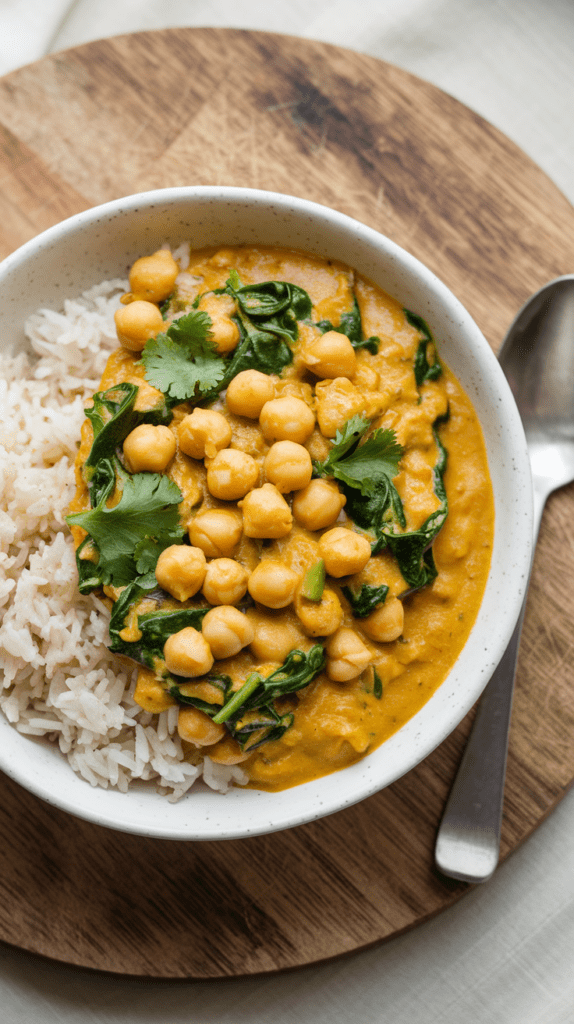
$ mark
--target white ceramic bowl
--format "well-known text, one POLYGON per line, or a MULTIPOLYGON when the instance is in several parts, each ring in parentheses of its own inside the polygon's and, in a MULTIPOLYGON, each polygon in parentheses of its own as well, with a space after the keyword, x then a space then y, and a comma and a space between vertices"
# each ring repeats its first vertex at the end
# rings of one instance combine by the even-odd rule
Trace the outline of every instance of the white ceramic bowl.
POLYGON ((153 251, 167 240, 174 245, 190 238, 195 247, 217 244, 257 243, 289 247, 340 260, 356 269, 430 322, 441 354, 472 398, 483 427, 495 497, 496 521, 492 565, 481 609, 468 641, 450 674, 422 710, 371 755, 342 771, 277 794, 234 788, 225 796, 198 785, 178 803, 173 805, 150 789, 135 788, 126 794, 94 788, 75 775, 55 746, 22 736, 0 716, 0 768, 39 797, 73 814, 105 826, 142 835, 175 839, 205 840, 238 838, 292 827, 342 809, 379 791, 410 770, 447 737, 477 700, 504 651, 520 610, 528 572, 532 537, 531 482, 523 429, 510 389, 487 342, 459 301, 424 265, 379 233, 333 210, 292 197, 246 189, 201 187, 154 191, 111 202, 68 219, 24 245, 0 265, 0 336, 4 345, 18 347, 24 343, 23 325, 28 315, 41 306, 60 308, 65 297, 73 297, 100 280, 126 275, 130 264, 139 256, 153 251))

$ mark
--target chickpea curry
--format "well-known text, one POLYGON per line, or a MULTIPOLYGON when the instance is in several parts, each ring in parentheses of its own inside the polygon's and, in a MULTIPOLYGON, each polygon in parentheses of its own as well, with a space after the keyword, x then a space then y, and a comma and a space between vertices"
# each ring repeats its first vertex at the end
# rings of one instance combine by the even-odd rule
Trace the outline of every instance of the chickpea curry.
POLYGON ((489 569, 494 529, 494 505, 481 429, 469 398, 438 356, 429 324, 344 265, 292 251, 242 246, 198 251, 178 262, 167 248, 136 260, 115 318, 119 347, 110 356, 99 389, 86 413, 76 465, 77 490, 68 518, 76 545, 80 592, 103 592, 111 607, 110 650, 139 664, 134 700, 152 715, 178 706, 178 730, 187 757, 196 763, 205 755, 220 765, 242 764, 253 787, 278 791, 348 766, 373 750, 414 715, 442 682, 463 647, 479 609, 489 569))

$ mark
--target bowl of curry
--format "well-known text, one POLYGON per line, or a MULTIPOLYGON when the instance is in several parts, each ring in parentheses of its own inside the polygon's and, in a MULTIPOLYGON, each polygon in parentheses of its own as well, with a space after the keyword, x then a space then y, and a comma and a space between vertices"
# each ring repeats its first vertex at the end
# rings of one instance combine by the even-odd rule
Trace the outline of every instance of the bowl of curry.
POLYGON ((338 213, 297 198, 234 188, 181 188, 137 195, 79 214, 27 244, 2 264, 3 331, 18 347, 22 323, 37 307, 74 297, 100 280, 125 279, 114 316, 117 339, 86 409, 75 465, 75 493, 64 513, 75 550, 78 593, 92 596, 109 614, 107 647, 130 674, 129 699, 148 724, 167 719, 181 760, 234 782, 221 794, 199 780, 178 802, 169 802, 151 783, 132 785, 127 793, 86 785, 49 741, 32 741, 3 721, 2 768, 41 797, 94 822, 139 834, 178 839, 236 838, 286 828, 341 810, 387 786, 416 765, 448 735, 476 701, 505 649, 522 602, 531 548, 530 476, 521 424, 509 388, 490 348, 463 306, 425 266, 381 234, 338 213))

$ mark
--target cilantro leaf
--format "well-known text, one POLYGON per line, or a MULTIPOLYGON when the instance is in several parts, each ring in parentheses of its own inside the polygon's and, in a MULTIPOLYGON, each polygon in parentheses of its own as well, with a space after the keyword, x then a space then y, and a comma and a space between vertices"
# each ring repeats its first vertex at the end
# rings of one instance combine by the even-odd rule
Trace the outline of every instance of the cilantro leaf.
MULTIPOLYGON (((158 557, 164 548, 180 540, 185 534, 179 522, 177 505, 182 501, 182 495, 176 484, 163 474, 139 473, 129 476, 118 470, 123 486, 121 498, 117 505, 108 508, 106 501, 109 491, 104 491, 96 508, 67 516, 67 523, 80 526, 87 531, 98 553, 97 561, 90 561, 89 589, 104 584, 127 586, 138 574, 138 563, 145 574, 154 566, 149 541, 155 542, 158 557)), ((81 547, 76 554, 82 558, 81 547)), ((89 585, 84 578, 84 586, 89 585)))
POLYGON ((350 449, 355 446, 370 426, 370 421, 363 415, 354 415, 351 419, 347 420, 341 429, 337 430, 332 447, 326 460, 314 462, 314 472, 316 476, 327 477, 333 475, 333 470, 338 461, 343 458, 350 449))
POLYGON ((337 432, 333 446, 326 460, 314 464, 315 474, 319 476, 332 476, 351 487, 356 488, 365 496, 373 496, 379 487, 387 487, 398 472, 398 465, 404 449, 398 444, 394 430, 377 428, 360 446, 359 441, 371 424, 364 416, 356 415, 345 423, 343 429, 337 432))
POLYGON ((208 314, 199 310, 192 311, 172 322, 166 333, 161 333, 147 342, 142 353, 142 361, 146 370, 146 380, 174 401, 181 401, 205 394, 220 385, 225 373, 225 361, 217 355, 216 347, 209 337, 212 321, 208 314))
POLYGON ((389 483, 398 473, 398 464, 404 450, 397 442, 395 432, 391 429, 384 430, 379 428, 372 433, 362 445, 358 446, 352 454, 337 462, 334 468, 334 476, 349 486, 358 488, 364 496, 370 496, 375 493, 379 485, 389 483))

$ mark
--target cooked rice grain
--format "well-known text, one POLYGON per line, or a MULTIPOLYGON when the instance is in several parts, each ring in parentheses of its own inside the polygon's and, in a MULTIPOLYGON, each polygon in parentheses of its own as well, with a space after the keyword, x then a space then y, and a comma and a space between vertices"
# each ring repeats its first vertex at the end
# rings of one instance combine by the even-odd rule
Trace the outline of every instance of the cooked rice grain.
POLYGON ((0 706, 6 717, 22 734, 47 737, 66 756, 73 770, 93 786, 114 787, 125 793, 133 779, 149 781, 171 801, 181 798, 201 775, 211 788, 225 792, 232 781, 244 785, 247 776, 240 768, 219 766, 206 759, 205 766, 186 763, 177 730, 177 707, 155 716, 143 712, 133 700, 137 670, 129 670, 107 651, 109 612, 95 595, 78 595, 74 546, 64 518, 75 488, 73 467, 86 401, 97 388, 110 351, 117 346, 113 315, 127 282, 115 280, 90 289, 79 299, 66 302, 64 314, 42 309, 25 324, 31 353, 0 358, 0 667, 4 675, 0 706))

